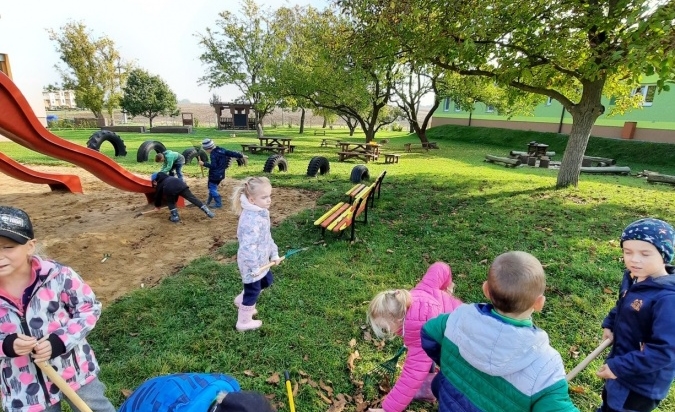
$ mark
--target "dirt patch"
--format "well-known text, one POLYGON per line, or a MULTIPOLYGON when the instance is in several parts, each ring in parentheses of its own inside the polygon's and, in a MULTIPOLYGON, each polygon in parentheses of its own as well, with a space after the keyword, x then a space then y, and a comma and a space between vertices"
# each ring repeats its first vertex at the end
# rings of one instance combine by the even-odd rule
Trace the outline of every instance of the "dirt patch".
MULTIPOLYGON (((237 217, 226 207, 215 211, 217 216, 211 220, 195 207, 187 207, 180 210, 182 222, 178 224, 169 223, 167 210, 134 218, 137 212, 151 209, 142 194, 121 191, 104 183, 81 168, 30 166, 37 171, 80 175, 85 194, 51 192, 48 186, 25 183, 0 174, 0 204, 18 207, 28 212, 34 224, 36 238, 44 246, 47 256, 72 267, 88 282, 102 302, 108 303, 132 290, 155 285, 164 277, 173 273, 194 259, 211 253, 220 246, 236 239, 237 217), (101 262, 106 254, 111 255, 105 262, 101 262)), ((313 207, 319 194, 307 191, 274 187, 271 215, 273 225, 302 210, 313 207)), ((201 199, 207 198, 206 179, 185 177, 194 195, 201 199)), ((219 191, 226 197, 238 182, 228 177, 219 191)))

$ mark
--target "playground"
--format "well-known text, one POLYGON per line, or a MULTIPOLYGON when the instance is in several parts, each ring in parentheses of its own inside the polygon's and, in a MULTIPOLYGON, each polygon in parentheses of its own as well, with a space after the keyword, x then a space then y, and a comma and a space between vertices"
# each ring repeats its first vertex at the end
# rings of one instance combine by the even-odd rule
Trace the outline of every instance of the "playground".
MULTIPOLYGON (((0 173, 0 204, 10 204, 26 210, 35 221, 36 236, 44 247, 46 255, 68 263, 92 286, 100 300, 106 304, 137 289, 155 286, 166 276, 173 274, 193 260, 211 251, 214 259, 221 262, 229 260, 216 252, 222 245, 236 240, 237 217, 229 210, 229 205, 215 212, 217 217, 209 221, 198 208, 188 207, 181 209, 182 224, 176 225, 168 221, 168 212, 164 210, 135 218, 136 212, 151 209, 138 194, 115 189, 81 168, 70 167, 32 166, 36 170, 49 173, 76 174, 81 180, 85 193, 78 195, 62 192, 51 192, 48 186, 26 183, 0 173), (106 255, 110 256, 102 262, 106 255)), ((313 206, 317 197, 315 193, 298 189, 276 188, 274 192, 275 205, 271 212, 272 224, 277 224, 288 217, 313 206)), ((207 195, 205 179, 187 178, 187 183, 199 198, 205 199, 207 195)), ((221 189, 222 194, 230 193, 236 182, 227 178, 221 189)))

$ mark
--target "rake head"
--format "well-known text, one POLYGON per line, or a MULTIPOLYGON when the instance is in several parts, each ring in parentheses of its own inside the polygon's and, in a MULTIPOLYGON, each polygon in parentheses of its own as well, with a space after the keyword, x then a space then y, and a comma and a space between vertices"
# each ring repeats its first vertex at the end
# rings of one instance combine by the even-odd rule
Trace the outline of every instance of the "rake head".
POLYGON ((396 373, 399 359, 407 350, 406 346, 402 346, 396 353, 393 357, 379 364, 374 368, 366 374, 365 382, 372 382, 376 375, 379 376, 383 375, 388 378, 389 382, 393 382, 395 374, 396 373))

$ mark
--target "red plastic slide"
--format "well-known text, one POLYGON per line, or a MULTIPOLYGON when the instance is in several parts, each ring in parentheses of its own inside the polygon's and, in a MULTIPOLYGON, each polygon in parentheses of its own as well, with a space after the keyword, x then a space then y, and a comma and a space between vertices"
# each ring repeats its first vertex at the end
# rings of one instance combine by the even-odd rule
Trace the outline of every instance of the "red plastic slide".
POLYGON ((83 193, 82 186, 79 177, 75 175, 57 174, 44 173, 30 169, 18 163, 0 152, 0 171, 16 179, 37 184, 45 184, 49 185, 52 191, 68 191, 74 193, 83 193))
POLYGON ((145 194, 149 203, 154 198, 154 189, 151 185, 149 180, 134 175, 106 156, 94 150, 73 143, 58 137, 51 133, 40 123, 26 99, 17 87, 4 73, 0 73, 0 134, 27 148, 52 157, 72 163, 88 171, 101 180, 118 189, 145 194))

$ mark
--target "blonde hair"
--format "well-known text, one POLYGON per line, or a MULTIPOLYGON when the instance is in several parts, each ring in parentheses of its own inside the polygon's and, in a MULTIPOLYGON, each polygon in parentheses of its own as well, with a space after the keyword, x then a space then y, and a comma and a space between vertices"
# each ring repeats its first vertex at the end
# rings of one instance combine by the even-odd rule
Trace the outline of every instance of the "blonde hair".
POLYGON ((544 270, 539 260, 529 253, 518 251, 512 251, 500 255, 494 260, 488 271, 487 285, 491 302, 495 308, 505 313, 522 313, 532 308, 537 298, 544 294, 546 283, 544 270))
POLYGON ((242 211, 241 201, 240 199, 242 194, 248 197, 253 195, 263 186, 271 186, 270 180, 266 177, 247 177, 234 189, 231 199, 231 206, 232 210, 236 215, 240 215, 242 211))
POLYGON ((405 318, 406 312, 412 301, 411 295, 407 290, 397 289, 395 290, 389 290, 378 293, 371 301, 367 313, 367 320, 375 334, 379 338, 390 338, 396 335, 397 330, 394 330, 396 322, 402 322, 405 318))

